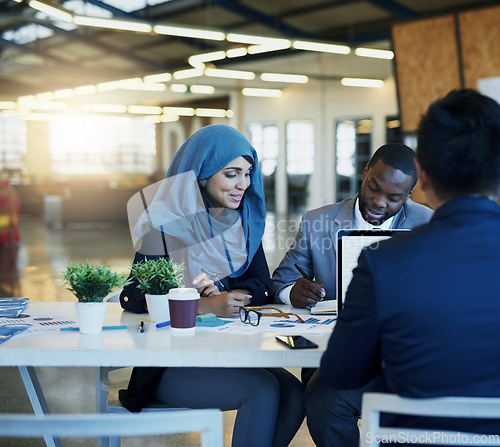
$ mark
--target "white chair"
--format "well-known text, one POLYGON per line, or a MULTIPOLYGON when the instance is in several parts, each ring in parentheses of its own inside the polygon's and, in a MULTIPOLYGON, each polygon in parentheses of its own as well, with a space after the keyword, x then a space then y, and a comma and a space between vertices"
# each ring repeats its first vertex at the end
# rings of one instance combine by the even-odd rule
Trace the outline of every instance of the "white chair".
POLYGON ((500 446, 500 435, 487 435, 431 429, 420 429, 400 427, 394 428, 380 427, 380 413, 387 413, 436 417, 500 419, 500 398, 452 397, 428 398, 405 398, 394 394, 372 393, 364 393, 362 404, 360 447, 386 445, 390 440, 412 444, 431 444, 430 439, 432 440, 432 445, 450 445, 457 444, 463 446, 490 445, 500 446))
POLYGON ((203 447, 223 447, 222 416, 220 410, 213 409, 205 410, 189 410, 189 415, 184 411, 172 411, 168 413, 109 414, 34 415, 28 414, 8 414, 0 415, 0 437, 21 438, 40 438, 44 437, 61 438, 73 438, 82 437, 87 438, 121 436, 139 436, 183 433, 201 431, 201 442, 203 447))
MULTIPOLYGON (((132 368, 114 367, 96 367, 96 413, 129 414, 128 410, 123 407, 118 398, 118 388, 127 386, 129 376, 132 368), (110 375, 112 373, 119 378, 125 374, 127 382, 113 385, 110 375)), ((185 411, 185 417, 189 418, 192 410, 185 408, 172 407, 160 402, 153 402, 143 409, 141 413, 162 412, 185 411)), ((99 442, 99 447, 120 447, 120 436, 114 436, 108 437, 100 437, 99 442)), ((119 302, 120 291, 109 294, 104 300, 108 302, 119 302)))

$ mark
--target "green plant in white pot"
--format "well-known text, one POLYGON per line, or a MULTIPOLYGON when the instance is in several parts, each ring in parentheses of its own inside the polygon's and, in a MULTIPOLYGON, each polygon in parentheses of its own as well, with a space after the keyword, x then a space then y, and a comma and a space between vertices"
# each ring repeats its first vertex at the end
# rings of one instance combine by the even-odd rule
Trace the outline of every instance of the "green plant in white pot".
POLYGON ((78 264, 70 263, 67 268, 63 273, 64 282, 69 285, 68 290, 74 293, 78 301, 76 304, 76 309, 79 321, 79 325, 80 333, 89 334, 101 333, 106 311, 106 304, 103 300, 114 288, 123 287, 127 282, 123 274, 114 272, 108 267, 104 265, 93 265, 87 259, 86 263, 78 264))
POLYGON ((136 279, 138 283, 138 288, 145 293, 146 302, 151 321, 155 323, 160 323, 170 319, 168 300, 167 295, 170 290, 174 288, 183 287, 184 278, 183 274, 185 265, 173 263, 169 258, 162 257, 154 259, 149 259, 146 257, 144 261, 133 264, 131 268, 131 273, 136 279))

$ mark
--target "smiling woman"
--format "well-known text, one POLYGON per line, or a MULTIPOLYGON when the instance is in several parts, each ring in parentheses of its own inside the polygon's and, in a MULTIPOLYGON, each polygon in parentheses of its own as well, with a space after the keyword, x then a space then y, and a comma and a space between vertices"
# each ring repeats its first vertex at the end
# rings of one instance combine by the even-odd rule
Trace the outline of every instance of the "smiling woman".
MULTIPOLYGON (((223 125, 211 125, 198 130, 178 150, 166 175, 153 200, 137 221, 134 232, 136 236, 142 238, 142 244, 134 259, 135 264, 151 258, 169 257, 176 263, 184 263, 187 288, 194 283, 201 297, 198 303, 198 314, 212 313, 220 317, 238 318, 241 308, 250 304, 259 305, 269 303, 271 281, 261 242, 265 223, 265 207, 262 181, 256 151, 242 134, 234 128, 223 125)), ((284 369, 236 368, 135 368, 127 390, 122 390, 120 397, 123 405, 131 411, 140 411, 152 398, 174 407, 203 408, 215 408, 238 411, 233 433, 233 446, 255 446, 288 445, 301 425, 303 418, 302 385, 296 377, 284 369)), ((122 308, 136 312, 146 312, 144 294, 137 288, 137 279, 131 275, 132 283, 123 290, 120 297, 122 308)))

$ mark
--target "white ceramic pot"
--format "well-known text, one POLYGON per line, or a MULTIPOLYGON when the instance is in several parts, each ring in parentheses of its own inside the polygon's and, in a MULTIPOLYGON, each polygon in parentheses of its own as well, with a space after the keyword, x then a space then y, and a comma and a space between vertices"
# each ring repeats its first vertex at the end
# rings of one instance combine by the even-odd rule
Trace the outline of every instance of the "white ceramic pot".
POLYGON ((170 315, 168 299, 167 295, 155 295, 146 293, 145 295, 148 312, 152 323, 161 323, 170 320, 170 315))
POLYGON ((76 311, 78 318, 79 332, 82 334, 97 334, 101 333, 105 317, 107 304, 106 302, 76 302, 76 311))

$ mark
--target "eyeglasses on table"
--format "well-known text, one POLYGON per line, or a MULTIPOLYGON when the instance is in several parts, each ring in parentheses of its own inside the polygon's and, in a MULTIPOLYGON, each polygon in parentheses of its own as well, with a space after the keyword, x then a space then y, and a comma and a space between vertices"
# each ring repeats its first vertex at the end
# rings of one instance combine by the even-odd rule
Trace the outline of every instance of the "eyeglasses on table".
POLYGON ((243 323, 247 322, 253 326, 258 326, 260 322, 262 316, 266 316, 290 318, 290 316, 295 316, 300 323, 304 323, 304 320, 298 315, 294 313, 287 313, 277 308, 273 307, 239 307, 239 313, 240 319, 243 323), (266 312, 270 310, 277 311, 275 312, 266 312))

